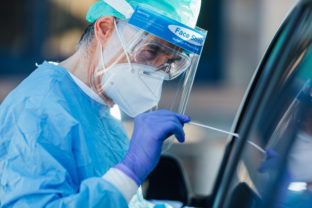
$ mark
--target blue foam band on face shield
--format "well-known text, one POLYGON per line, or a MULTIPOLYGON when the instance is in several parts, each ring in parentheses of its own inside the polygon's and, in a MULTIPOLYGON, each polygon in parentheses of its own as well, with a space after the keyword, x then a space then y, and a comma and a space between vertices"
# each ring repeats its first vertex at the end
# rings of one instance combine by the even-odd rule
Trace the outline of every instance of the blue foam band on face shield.
POLYGON ((199 31, 176 21, 163 15, 156 12, 146 7, 142 6, 137 6, 135 11, 132 16, 129 20, 128 23, 139 28, 164 40, 165 40, 190 52, 200 55, 206 39, 206 34, 199 31))

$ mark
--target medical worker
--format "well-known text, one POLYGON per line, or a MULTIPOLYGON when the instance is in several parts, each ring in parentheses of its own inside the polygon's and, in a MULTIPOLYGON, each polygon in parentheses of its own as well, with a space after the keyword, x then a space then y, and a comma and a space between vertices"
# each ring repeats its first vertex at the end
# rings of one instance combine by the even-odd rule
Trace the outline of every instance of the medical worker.
POLYGON ((139 2, 183 23, 195 26, 201 1, 195 0, 113 0, 118 3, 116 7, 107 1, 97 1, 89 10, 87 20, 91 22, 82 37, 77 50, 72 56, 60 63, 44 62, 14 90, 4 99, 0 109, 0 207, 120 207, 127 207, 129 201, 147 176, 158 163, 163 141, 171 135, 175 135, 179 142, 184 142, 183 124, 191 121, 188 116, 164 110, 141 114, 155 106, 159 100, 163 79, 177 76, 188 67, 187 55, 179 48, 150 34, 130 26, 125 16, 120 13, 124 9, 119 7, 129 6, 135 9, 139 2), (127 115, 135 117, 133 134, 130 142, 120 121, 111 116, 110 109, 116 103, 127 115), (144 71, 144 76, 138 75, 144 71))

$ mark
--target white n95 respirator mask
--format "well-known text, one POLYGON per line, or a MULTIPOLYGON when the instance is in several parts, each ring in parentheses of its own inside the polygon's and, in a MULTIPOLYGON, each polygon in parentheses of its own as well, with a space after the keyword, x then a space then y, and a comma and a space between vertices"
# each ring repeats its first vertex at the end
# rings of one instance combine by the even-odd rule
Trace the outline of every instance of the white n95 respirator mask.
POLYGON ((114 103, 118 105, 120 109, 130 117, 134 117, 141 113, 148 111, 157 105, 160 99, 161 95, 163 80, 163 76, 151 76, 146 72, 152 72, 156 71, 155 67, 144 64, 132 63, 130 58, 125 48, 124 41, 115 22, 115 31, 110 40, 103 51, 102 45, 100 45, 100 52, 99 63, 95 70, 94 75, 95 75, 97 83, 95 88, 99 93, 104 95, 111 99, 114 103), (126 57, 126 63, 120 63, 121 57, 126 57), (120 46, 116 45, 116 41, 120 43, 120 46), (114 62, 114 64, 106 64, 109 63, 114 62), (108 67, 105 65, 111 65, 108 67))
POLYGON ((108 70, 104 74, 101 82, 102 88, 106 95, 112 99, 120 108, 126 114, 131 117, 135 117, 139 114, 149 110, 157 105, 160 99, 161 95, 163 80, 151 77, 144 74, 142 68, 146 69, 147 65, 134 64, 124 63, 122 64, 117 64, 113 66, 108 70))

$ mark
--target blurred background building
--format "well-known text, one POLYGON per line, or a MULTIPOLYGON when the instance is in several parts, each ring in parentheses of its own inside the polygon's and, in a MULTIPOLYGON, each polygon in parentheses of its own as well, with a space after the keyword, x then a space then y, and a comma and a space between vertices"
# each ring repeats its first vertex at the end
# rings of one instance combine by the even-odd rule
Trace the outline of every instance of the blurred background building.
MULTIPOLYGON (((202 8, 198 24, 201 27, 209 31, 208 37, 190 98, 186 113, 191 116, 193 120, 227 130, 231 130, 231 125, 253 74, 260 60, 284 17, 294 4, 296 0, 202 0, 202 8)), ((0 35, 0 103, 13 88, 36 68, 35 64, 44 62, 42 60, 60 61, 73 53, 83 31, 88 24, 85 20, 85 16, 89 7, 96 0, 12 0, 2 2, 0 9, 0 21, 2 28, 0 35)), ((223 153, 227 136, 203 129, 185 125, 187 144, 175 144, 168 153, 177 156, 181 162, 186 174, 190 189, 195 194, 208 194, 211 190, 223 153)))

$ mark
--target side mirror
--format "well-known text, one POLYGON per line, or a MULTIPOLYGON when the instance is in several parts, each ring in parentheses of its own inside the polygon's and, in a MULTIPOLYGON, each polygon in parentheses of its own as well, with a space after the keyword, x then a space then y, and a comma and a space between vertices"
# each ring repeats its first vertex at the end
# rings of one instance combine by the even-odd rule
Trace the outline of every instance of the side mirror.
POLYGON ((145 193, 145 199, 150 200, 154 199, 155 200, 169 200, 182 202, 186 206, 188 202, 188 192, 184 176, 180 165, 178 161, 174 158, 170 156, 161 156, 160 160, 157 166, 144 183, 143 185, 143 189, 145 193))

